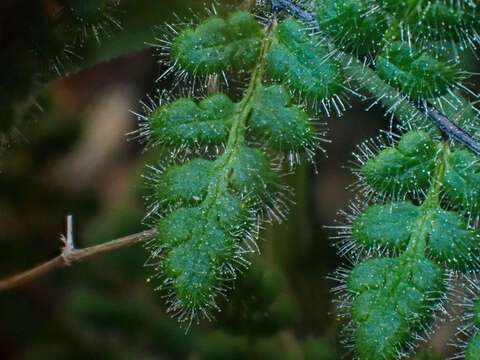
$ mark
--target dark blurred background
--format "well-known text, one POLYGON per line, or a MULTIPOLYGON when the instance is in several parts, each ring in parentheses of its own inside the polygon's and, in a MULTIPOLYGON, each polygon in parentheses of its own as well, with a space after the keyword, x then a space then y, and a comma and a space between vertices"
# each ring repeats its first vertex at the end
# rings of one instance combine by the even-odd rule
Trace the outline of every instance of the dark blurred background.
MULTIPOLYGON (((165 70, 146 43, 156 43, 154 26, 177 21, 174 12, 181 18, 206 15, 203 2, 194 0, 122 0, 118 7, 104 9, 110 17, 83 22, 63 9, 72 1, 37 0, 21 1, 3 0, 0 6, 1 85, 0 118, 0 278, 31 268, 59 254, 66 214, 74 214, 76 247, 86 247, 140 231, 145 210, 142 196, 150 191, 141 176, 147 164, 161 163, 165 153, 157 149, 146 151, 137 141, 127 141, 126 134, 136 129, 138 119, 129 111, 142 112, 139 101, 161 89, 171 89, 171 78, 159 83, 154 80, 165 70), (91 24, 98 24, 98 39, 91 24)), ((340 342, 331 289, 336 283, 327 278, 341 262, 328 238, 336 233, 323 227, 335 224, 338 209, 346 208, 354 194, 345 188, 355 180, 349 170, 355 145, 389 126, 380 108, 365 112, 365 104, 350 98, 350 108, 342 118, 320 116, 320 121, 328 123, 330 144, 322 145, 328 150, 328 158, 319 154, 314 164, 299 165, 294 174, 284 178, 296 191, 288 220, 281 224, 267 225, 261 236, 262 256, 251 255, 252 266, 235 285, 216 320, 193 325, 188 333, 166 314, 161 293, 153 291, 154 285, 145 282, 151 270, 143 265, 149 254, 140 246, 118 250, 55 272, 19 289, 0 294, 0 360, 53 359, 312 359, 331 360, 349 356, 340 342)), ((448 328, 424 347, 434 346, 437 352, 445 352, 445 337, 452 330, 448 328)), ((436 359, 433 350, 427 350, 419 359, 436 359)), ((216 7, 228 5, 221 1, 216 7)))

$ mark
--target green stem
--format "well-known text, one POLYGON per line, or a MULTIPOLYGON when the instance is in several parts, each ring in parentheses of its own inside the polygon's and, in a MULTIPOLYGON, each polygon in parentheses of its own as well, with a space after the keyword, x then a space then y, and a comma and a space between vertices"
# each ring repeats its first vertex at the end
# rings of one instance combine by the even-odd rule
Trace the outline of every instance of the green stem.
POLYGON ((273 22, 265 29, 265 36, 263 40, 259 55, 259 60, 252 74, 248 87, 244 96, 238 105, 232 120, 232 124, 224 153, 218 160, 220 161, 217 174, 217 181, 211 183, 209 187, 206 202, 209 198, 215 202, 217 195, 223 193, 227 188, 232 169, 233 162, 240 148, 245 143, 245 138, 246 124, 254 105, 257 91, 262 83, 263 75, 265 64, 265 59, 272 42, 272 32, 277 22, 273 22))
POLYGON ((416 222, 413 226, 413 231, 407 248, 405 254, 424 257, 427 244, 428 235, 431 233, 431 227, 438 210, 440 207, 440 194, 442 189, 445 170, 449 153, 450 153, 448 142, 442 142, 438 153, 435 160, 436 164, 431 180, 431 185, 427 193, 426 198, 421 207, 421 214, 416 222))
POLYGON ((244 143, 244 139, 247 120, 254 106, 255 98, 256 93, 262 82, 265 64, 265 59, 272 42, 271 36, 274 25, 273 22, 266 30, 265 37, 263 41, 259 56, 259 61, 252 74, 248 88, 243 98, 239 104, 236 112, 234 116, 224 156, 236 151, 235 150, 244 143))
POLYGON ((232 125, 224 154, 222 156, 225 162, 221 166, 224 177, 227 181, 230 174, 231 165, 238 150, 244 143, 246 123, 255 103, 255 96, 259 87, 261 86, 265 64, 265 58, 272 41, 271 36, 274 25, 272 22, 267 28, 260 52, 259 57, 259 61, 252 74, 248 88, 242 100, 238 105, 237 110, 233 117, 232 125))
POLYGON ((432 129, 431 123, 427 119, 406 96, 402 95, 398 90, 392 87, 379 77, 375 71, 353 56, 342 52, 337 58, 341 64, 347 77, 351 79, 363 89, 373 96, 387 108, 387 112, 393 113, 397 121, 402 125, 408 127, 413 121, 416 127, 432 129))
POLYGON ((412 226, 412 233, 406 250, 399 258, 401 262, 401 266, 395 277, 392 281, 392 285, 391 292, 395 289, 409 276, 410 266, 415 259, 421 259, 425 258, 428 237, 431 232, 431 227, 440 206, 440 196, 447 159, 450 152, 448 142, 443 142, 440 147, 436 157, 436 165, 431 180, 432 184, 427 193, 426 198, 421 207, 421 212, 419 218, 412 226))

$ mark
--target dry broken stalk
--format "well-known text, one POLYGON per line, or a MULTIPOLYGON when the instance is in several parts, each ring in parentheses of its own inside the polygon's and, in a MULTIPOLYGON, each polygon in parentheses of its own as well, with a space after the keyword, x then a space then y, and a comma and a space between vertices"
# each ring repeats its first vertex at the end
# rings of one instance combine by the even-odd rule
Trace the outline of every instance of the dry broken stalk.
POLYGON ((66 235, 61 234, 61 239, 65 246, 62 249, 62 253, 58 256, 44 263, 22 273, 12 276, 0 281, 0 292, 6 291, 23 285, 47 274, 58 268, 66 267, 86 259, 92 257, 121 248, 127 247, 143 241, 155 234, 155 230, 148 230, 109 241, 99 245, 81 249, 75 249, 73 241, 73 236, 72 215, 67 216, 67 231, 66 235))

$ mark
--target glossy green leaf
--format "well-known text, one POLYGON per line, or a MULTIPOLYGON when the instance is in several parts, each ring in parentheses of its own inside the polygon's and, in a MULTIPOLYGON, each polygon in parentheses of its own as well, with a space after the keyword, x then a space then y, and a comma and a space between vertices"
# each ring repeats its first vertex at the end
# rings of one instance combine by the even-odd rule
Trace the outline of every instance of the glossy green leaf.
POLYGON ((196 158, 182 165, 177 165, 169 167, 160 177, 156 186, 156 194, 159 201, 169 203, 179 203, 192 204, 197 203, 204 199, 209 185, 212 179, 213 161, 206 160, 201 158, 196 158))
POLYGON ((355 296, 352 306, 352 317, 356 324, 355 335, 355 345, 361 360, 387 360, 397 358, 397 353, 407 342, 412 332, 419 330, 430 320, 432 308, 444 294, 445 288, 443 281, 443 269, 430 260, 402 255, 397 258, 373 258, 356 265, 348 278, 347 287, 355 296))
MULTIPOLYGON (((392 250, 405 250, 410 239, 416 230, 416 226, 423 216, 422 208, 406 202, 394 202, 386 204, 376 204, 369 207, 355 219, 352 225, 352 241, 358 245, 370 249, 380 247, 392 250)), ((430 222, 427 233, 428 239, 426 250, 428 255, 440 264, 444 264, 451 269, 465 272, 477 270, 480 266, 480 233, 468 228, 463 218, 455 212, 438 209, 430 222)))
POLYGON ((301 23, 289 17, 275 28, 272 43, 266 58, 266 74, 275 80, 283 83, 293 90, 310 97, 321 99, 329 98, 341 92, 344 80, 342 69, 339 63, 332 58, 330 51, 326 45, 322 45, 309 36, 308 31, 301 23))
POLYGON ((426 133, 418 131, 410 131, 402 136, 396 148, 388 148, 383 150, 376 156, 368 160, 364 165, 362 169, 366 182, 376 190, 385 193, 394 195, 404 194, 410 191, 425 188, 429 186, 430 177, 434 166, 433 162, 437 149, 437 147, 431 138, 426 133))
POLYGON ((480 25, 478 9, 473 1, 464 1, 432 0, 418 3, 418 6, 409 9, 409 3, 406 1, 390 0, 375 0, 385 11, 389 12, 396 18, 403 18, 404 27, 408 27, 410 36, 414 39, 420 38, 426 42, 429 40, 444 40, 458 42, 462 42, 466 39, 474 36, 475 31, 478 31, 480 25))
POLYGON ((182 207, 175 210, 163 218, 157 225, 157 239, 161 246, 170 248, 187 241, 193 235, 193 231, 195 231, 201 212, 198 207, 190 208, 186 208, 182 207))
POLYGON ((383 37, 388 25, 384 15, 378 6, 371 1, 365 0, 316 0, 316 10, 318 24, 321 31, 330 36, 341 46, 350 51, 362 54, 373 53, 381 44, 383 37))
POLYGON ((369 207, 361 214, 357 217, 352 225, 352 241, 361 246, 367 248, 375 248, 379 246, 393 250, 404 250, 406 247, 410 238, 412 226, 418 218, 420 214, 420 208, 409 202, 395 202, 387 204, 376 204, 369 207))
POLYGON ((394 87, 401 89, 407 95, 414 98, 433 98, 441 96, 447 93, 447 90, 457 84, 460 78, 460 72, 455 66, 440 58, 438 54, 421 50, 408 42, 396 41, 389 45, 385 51, 376 58, 376 67, 378 75, 389 84, 394 87))
POLYGON ((249 120, 249 125, 252 131, 259 136, 266 138, 271 146, 282 151, 290 151, 288 150, 300 151, 312 147, 315 135, 309 120, 308 114, 299 107, 292 105, 290 94, 281 84, 276 86, 262 87, 258 90, 253 110, 249 120))
POLYGON ((373 258, 357 264, 353 269, 348 278, 347 286, 348 290, 354 293, 361 293, 368 290, 382 287, 386 282, 389 270, 395 262, 395 260, 391 258, 387 258, 373 258))
POLYGON ((164 271, 167 278, 171 279, 174 292, 183 309, 197 311, 212 305, 216 287, 219 283, 218 279, 227 274, 232 275, 230 266, 237 250, 237 242, 243 235, 249 225, 248 213, 247 209, 241 201, 227 193, 213 200, 207 198, 199 207, 191 208, 179 208, 161 220, 157 228, 157 242, 160 249, 165 253, 164 265, 164 271))
POLYGON ((478 270, 480 263, 480 234, 476 231, 467 229, 467 225, 461 216, 452 211, 438 210, 436 215, 431 225, 427 250, 428 254, 434 259, 450 268, 454 270, 459 270, 464 272, 469 271, 478 270))
POLYGON ((235 156, 232 166, 232 172, 230 178, 230 184, 231 188, 239 193, 257 196, 264 200, 269 197, 271 192, 274 191, 275 185, 277 182, 277 176, 270 166, 270 161, 266 154, 262 153, 260 150, 251 148, 246 146, 242 146, 235 156))
POLYGON ((469 343, 466 349, 465 354, 465 360, 480 360, 480 334, 477 334, 469 343))
POLYGON ((415 37, 422 36, 437 40, 446 40, 461 41, 468 37, 471 31, 480 27, 479 22, 478 9, 475 8, 473 2, 465 1, 454 2, 437 0, 410 16, 407 23, 415 37))
POLYGON ((469 151, 463 150, 452 153, 449 157, 445 171, 444 180, 444 190, 448 197, 453 201, 460 204, 466 211, 470 211, 476 214, 480 213, 480 164, 476 155, 469 151))
POLYGON ((177 146, 186 145, 191 146, 199 144, 212 145, 218 145, 223 143, 227 140, 231 123, 231 119, 236 109, 236 105, 225 94, 213 94, 196 104, 192 99, 186 98, 181 98, 170 104, 163 105, 155 110, 149 118, 152 139, 157 142, 168 145, 177 146))
POLYGON ((186 29, 179 33, 172 45, 171 52, 171 59, 184 70, 193 74, 207 74, 218 73, 230 67, 236 70, 250 69, 257 63, 263 30, 249 12, 240 11, 230 14, 225 20, 216 16, 210 18, 203 22, 195 29, 186 29))

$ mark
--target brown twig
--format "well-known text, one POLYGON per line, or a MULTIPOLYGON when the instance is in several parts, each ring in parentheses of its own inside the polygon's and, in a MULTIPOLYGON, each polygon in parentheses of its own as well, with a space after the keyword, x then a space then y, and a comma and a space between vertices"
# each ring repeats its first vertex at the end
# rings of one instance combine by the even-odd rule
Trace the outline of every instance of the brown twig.
POLYGON ((120 238, 98 245, 82 249, 75 249, 73 242, 73 235, 72 216, 67 216, 67 231, 66 235, 61 235, 61 241, 65 244, 60 255, 44 263, 22 273, 10 277, 0 281, 0 292, 6 291, 18 287, 41 277, 58 268, 67 267, 73 264, 94 256, 121 248, 130 246, 149 238, 155 234, 155 230, 148 230, 120 238))

